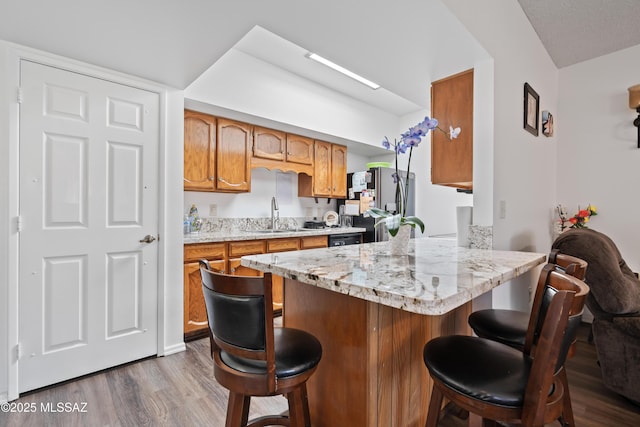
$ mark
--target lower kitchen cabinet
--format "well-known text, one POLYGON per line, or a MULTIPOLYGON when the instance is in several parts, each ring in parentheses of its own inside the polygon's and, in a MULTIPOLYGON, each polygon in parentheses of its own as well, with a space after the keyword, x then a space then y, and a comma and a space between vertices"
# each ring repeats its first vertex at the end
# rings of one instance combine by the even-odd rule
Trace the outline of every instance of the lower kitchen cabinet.
MULTIPOLYGON (((184 336, 185 340, 198 338, 206 335, 208 326, 199 268, 199 260, 207 259, 213 270, 228 274, 247 276, 261 276, 262 272, 241 265, 241 256, 324 247, 328 247, 328 235, 294 238, 286 238, 236 241, 215 243, 189 244, 184 246, 184 336)), ((272 276, 272 290, 274 311, 278 313, 283 310, 283 278, 279 276, 272 276)))
POLYGON ((186 245, 184 249, 184 330, 185 338, 189 337, 200 336, 206 333, 207 329, 207 317, 202 290, 202 285, 199 267, 199 260, 203 259, 207 259, 212 269, 216 271, 225 272, 227 260, 226 259, 226 243, 210 243, 208 244, 186 245))

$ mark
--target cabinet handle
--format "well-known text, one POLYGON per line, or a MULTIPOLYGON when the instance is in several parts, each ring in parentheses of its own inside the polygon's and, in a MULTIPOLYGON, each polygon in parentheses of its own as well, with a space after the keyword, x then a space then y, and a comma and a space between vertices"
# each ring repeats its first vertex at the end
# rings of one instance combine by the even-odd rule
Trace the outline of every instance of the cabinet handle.
POLYGON ((231 273, 235 273, 236 271, 236 269, 235 268, 231 268, 230 272, 231 270, 231 273))
POLYGON ((225 180, 224 178, 220 177, 219 176, 218 180, 230 186, 234 187, 238 187, 244 185, 241 183, 231 183, 225 180))

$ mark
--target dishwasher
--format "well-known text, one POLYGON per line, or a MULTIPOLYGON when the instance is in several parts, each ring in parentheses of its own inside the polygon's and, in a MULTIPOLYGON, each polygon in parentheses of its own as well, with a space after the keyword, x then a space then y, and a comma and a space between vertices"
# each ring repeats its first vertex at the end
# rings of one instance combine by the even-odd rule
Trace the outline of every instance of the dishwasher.
POLYGON ((328 245, 329 247, 359 244, 363 242, 362 233, 347 233, 345 234, 334 234, 328 236, 328 245))

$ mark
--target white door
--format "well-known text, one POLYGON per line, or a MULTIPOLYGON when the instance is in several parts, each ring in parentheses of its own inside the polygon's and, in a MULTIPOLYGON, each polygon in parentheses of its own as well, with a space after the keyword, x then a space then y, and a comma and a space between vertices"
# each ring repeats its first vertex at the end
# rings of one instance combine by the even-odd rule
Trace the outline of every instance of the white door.
POLYGON ((144 357, 157 353, 157 241, 141 242, 147 236, 157 237, 158 213, 159 94, 23 60, 21 64, 20 145, 20 194, 19 313, 19 391, 23 392, 144 357))

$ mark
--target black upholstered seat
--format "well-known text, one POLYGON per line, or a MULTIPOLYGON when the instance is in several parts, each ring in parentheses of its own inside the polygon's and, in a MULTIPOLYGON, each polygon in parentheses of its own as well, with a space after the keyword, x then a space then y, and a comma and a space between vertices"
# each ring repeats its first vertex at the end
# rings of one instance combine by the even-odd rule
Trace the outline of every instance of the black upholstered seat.
POLYGON ((474 312, 469 316, 468 321, 474 332, 477 336, 487 338, 520 349, 524 348, 529 318, 529 313, 515 310, 497 309, 487 309, 474 312))
MULTIPOLYGON (((468 318, 468 322, 474 333, 480 337, 491 339, 522 350, 525 346, 526 336, 530 316, 528 312, 502 309, 486 309, 473 312, 468 318)), ((556 265, 557 269, 582 280, 584 279, 587 267, 587 262, 581 259, 565 254, 561 253, 557 250, 552 250, 548 258, 548 262, 556 265)))
POLYGON ((424 349, 424 359, 428 362, 431 375, 459 392, 477 399, 499 405, 517 407, 523 404, 524 393, 532 364, 532 358, 520 351, 493 341, 464 336, 445 336, 431 342, 424 349), (450 374, 455 371, 455 375, 450 374))
MULTIPOLYGON (((322 348, 320 342, 312 335, 308 333, 297 329, 289 328, 274 328, 274 335, 275 361, 275 374, 277 378, 283 378, 298 375, 314 368, 320 361, 322 354, 322 348)), ((226 365, 241 372, 256 374, 266 374, 266 362, 243 358, 235 356, 226 352, 222 351, 221 358, 226 365)))

